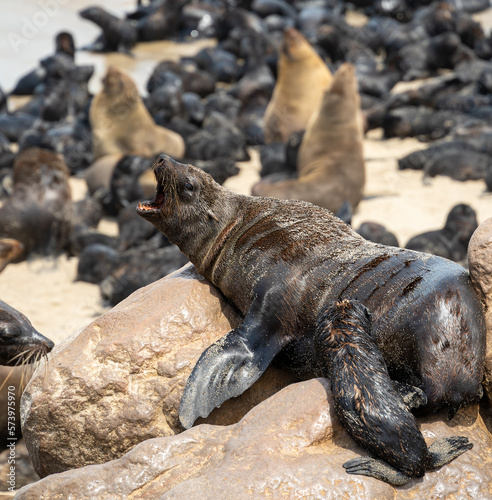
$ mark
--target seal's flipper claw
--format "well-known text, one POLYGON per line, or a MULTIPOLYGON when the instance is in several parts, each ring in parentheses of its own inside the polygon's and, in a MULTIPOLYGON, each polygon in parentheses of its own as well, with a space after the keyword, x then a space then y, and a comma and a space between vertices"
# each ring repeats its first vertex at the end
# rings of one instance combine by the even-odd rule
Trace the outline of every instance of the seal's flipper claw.
POLYGON ((408 476, 390 466, 384 462, 379 460, 367 457, 359 457, 345 462, 343 465, 347 473, 352 474, 362 475, 375 478, 381 480, 394 486, 399 486, 405 484, 410 481, 411 477, 408 476))
POLYGON ((274 342, 266 343, 259 348, 255 348, 247 338, 238 332, 245 333, 239 328, 231 331, 204 351, 195 366, 186 384, 180 404, 179 419, 185 429, 190 428, 198 417, 206 417, 214 409, 230 398, 239 396, 259 378, 279 351, 274 342))
POLYGON ((440 439, 428 447, 429 469, 436 469, 448 463, 473 447, 473 444, 469 442, 468 438, 461 436, 451 436, 451 437, 440 439))
POLYGON ((393 384, 405 403, 409 410, 415 409, 419 407, 427 404, 428 400, 427 396, 423 390, 417 387, 397 381, 393 380, 393 384))

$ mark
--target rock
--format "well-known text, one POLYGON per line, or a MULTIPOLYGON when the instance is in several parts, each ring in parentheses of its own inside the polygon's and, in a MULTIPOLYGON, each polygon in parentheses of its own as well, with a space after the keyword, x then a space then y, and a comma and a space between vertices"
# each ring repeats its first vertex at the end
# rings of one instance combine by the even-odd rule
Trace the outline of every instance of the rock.
POLYGON ((469 270, 472 282, 485 305, 487 331, 485 368, 484 385, 485 392, 490 401, 492 401, 492 218, 489 218, 480 224, 471 237, 468 248, 468 252, 469 270))
POLYGON ((336 418, 327 379, 310 379, 287 387, 252 409, 239 423, 224 427, 199 424, 179 435, 152 439, 141 443, 118 460, 53 475, 20 490, 16 500, 66 498, 67 491, 75 498, 96 498, 100 500, 119 498, 170 498, 174 500, 232 498, 236 500, 256 498, 314 498, 333 499, 346 498, 392 500, 431 498, 450 498, 471 499, 492 497, 492 437, 482 418, 490 418, 477 405, 460 411, 450 423, 443 414, 420 420, 424 436, 428 442, 451 435, 467 435, 474 444, 474 448, 439 470, 428 472, 424 478, 412 481, 402 488, 396 488, 375 479, 346 474, 342 466, 345 461, 361 455, 361 450, 354 445, 336 418))
MULTIPOLYGON (((84 329, 56 346, 49 358, 47 369, 38 371, 27 386, 22 399, 21 412, 23 434, 36 471, 41 477, 90 464, 102 463, 120 457, 140 442, 156 437, 170 436, 179 432, 178 409, 184 385, 199 356, 211 344, 240 322, 240 317, 215 289, 190 266, 137 291, 84 329)), ((254 406, 294 379, 273 367, 257 384, 239 398, 227 402, 209 416, 205 422, 226 425, 237 422, 254 406)))

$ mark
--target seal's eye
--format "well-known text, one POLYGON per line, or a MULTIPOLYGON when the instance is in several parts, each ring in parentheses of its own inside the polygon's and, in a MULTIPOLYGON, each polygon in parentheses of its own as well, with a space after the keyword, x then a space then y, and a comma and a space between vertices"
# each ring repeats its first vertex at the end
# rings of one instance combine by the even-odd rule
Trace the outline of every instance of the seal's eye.
POLYGON ((192 192, 194 189, 194 188, 193 184, 188 181, 184 185, 185 190, 190 191, 188 192, 192 192))

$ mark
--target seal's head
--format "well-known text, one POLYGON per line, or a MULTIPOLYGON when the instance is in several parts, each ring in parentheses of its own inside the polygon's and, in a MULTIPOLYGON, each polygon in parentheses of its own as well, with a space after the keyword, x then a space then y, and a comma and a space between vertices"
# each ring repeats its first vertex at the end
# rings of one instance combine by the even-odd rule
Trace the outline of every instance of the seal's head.
POLYGON ((212 177, 202 170, 191 165, 182 164, 163 154, 158 158, 154 168, 157 183, 156 194, 152 201, 140 202, 137 207, 137 213, 157 227, 162 232, 195 264, 199 264, 197 257, 209 249, 222 229, 237 212, 238 201, 241 197, 224 188, 214 181, 212 177))
POLYGON ((287 58, 291 62, 293 62, 309 58, 315 51, 306 39, 299 31, 292 27, 287 27, 284 31, 281 49, 281 55, 287 58))
POLYGON ((114 66, 110 66, 102 80, 103 86, 103 93, 109 97, 118 100, 136 101, 138 97, 138 90, 136 85, 132 78, 128 74, 114 66))
POLYGON ((47 354, 54 346, 53 342, 39 333, 24 315, 4 302, 0 301, 0 364, 9 366, 30 363, 39 359, 39 356, 47 354))

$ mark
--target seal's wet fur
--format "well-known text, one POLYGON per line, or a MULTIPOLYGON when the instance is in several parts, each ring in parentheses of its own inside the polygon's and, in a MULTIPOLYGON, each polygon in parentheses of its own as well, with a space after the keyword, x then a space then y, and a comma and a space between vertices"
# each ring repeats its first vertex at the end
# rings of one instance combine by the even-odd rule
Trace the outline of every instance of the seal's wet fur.
POLYGON ((54 344, 51 340, 45 337, 34 328, 27 317, 9 305, 0 300, 0 365, 4 365, 11 366, 34 362, 41 356, 46 354, 53 348, 54 344))
MULTIPOLYGON (((381 383, 373 382, 366 394, 371 395, 374 388, 388 392, 386 399, 395 398, 391 379, 420 388, 428 399, 422 410, 430 412, 447 406, 451 417, 460 407, 479 401, 481 394, 485 349, 485 326, 482 306, 471 285, 468 273, 460 266, 445 259, 417 252, 368 242, 330 212, 309 203, 238 195, 215 183, 210 176, 193 166, 180 164, 162 154, 155 167, 158 187, 154 201, 140 203, 136 211, 152 223, 180 248, 201 274, 219 288, 244 314, 244 322, 211 346, 202 354, 189 378, 181 400, 180 421, 186 429, 200 416, 206 416, 216 407, 250 387, 280 352, 296 352, 295 345, 314 346, 315 342, 304 342, 315 338, 326 307, 343 300, 361 302, 372 314, 371 335, 374 343, 368 369, 386 363, 388 375, 381 383)), ((420 449, 411 470, 406 469, 406 452, 395 452, 395 448, 402 447, 402 434, 394 432, 394 426, 412 416, 396 402, 397 410, 391 426, 377 430, 387 434, 389 445, 379 448, 377 431, 361 419, 363 442, 369 451, 383 460, 368 459, 348 466, 349 472, 366 474, 398 485, 422 473, 431 463, 447 463, 470 446, 461 437, 452 443, 439 443, 436 460, 430 460, 418 428, 412 430, 419 435, 420 449)), ((363 387, 367 379, 356 361, 363 358, 364 347, 357 346, 351 367, 363 387)), ((361 398, 362 409, 370 410, 371 404, 367 398, 361 398)), ((341 419, 350 432, 355 431, 353 422, 341 419)), ((305 359, 316 359, 323 366, 319 351, 305 359)), ((344 391, 332 394, 339 405, 344 391)), ((347 368, 342 362, 337 362, 337 371, 347 368)), ((330 368, 321 371, 330 378, 330 368)))

